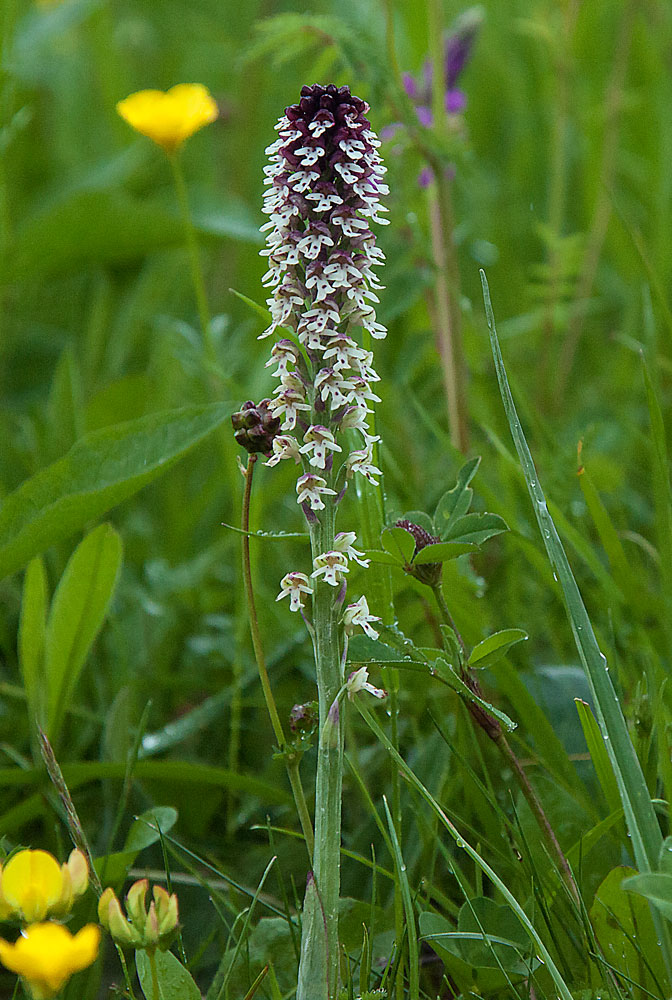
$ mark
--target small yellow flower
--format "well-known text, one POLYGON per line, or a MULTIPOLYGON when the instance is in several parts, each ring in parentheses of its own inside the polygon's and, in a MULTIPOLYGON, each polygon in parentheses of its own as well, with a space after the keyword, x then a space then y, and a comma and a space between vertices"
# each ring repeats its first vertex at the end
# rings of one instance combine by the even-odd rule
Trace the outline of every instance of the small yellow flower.
POLYGON ((73 974, 91 965, 97 957, 100 938, 100 928, 90 923, 73 936, 64 926, 51 922, 33 924, 25 929, 14 945, 0 938, 0 961, 10 970, 22 977, 30 990, 33 1000, 49 1000, 56 995, 73 974))
POLYGON ((41 850, 23 850, 14 855, 0 872, 0 919, 16 918, 26 923, 36 923, 43 920, 48 915, 63 915, 70 910, 75 899, 84 893, 88 884, 88 868, 86 860, 81 851, 73 850, 66 864, 59 866, 53 855, 41 850))
POLYGON ((206 87, 200 84, 178 84, 166 92, 155 90, 146 90, 135 93, 116 104, 116 108, 121 117, 139 133, 148 137, 170 154, 175 152, 183 142, 197 131, 217 118, 219 108, 206 87))

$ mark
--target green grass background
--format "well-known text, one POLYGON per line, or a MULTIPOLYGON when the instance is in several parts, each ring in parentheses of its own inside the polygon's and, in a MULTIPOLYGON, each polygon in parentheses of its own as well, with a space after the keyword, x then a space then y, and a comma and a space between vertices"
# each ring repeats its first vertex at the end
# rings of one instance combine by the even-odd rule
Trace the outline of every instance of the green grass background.
MULTIPOLYGON (((487 270, 507 368, 535 461, 621 701, 652 796, 668 795, 672 589, 668 559, 669 485, 655 470, 669 416, 672 356, 669 290, 672 277, 672 10, 663 0, 605 0, 599 3, 485 0, 483 25, 461 84, 468 98, 461 136, 455 138, 453 190, 472 455, 482 455, 474 506, 503 515, 512 530, 471 561, 447 564, 444 593, 470 646, 498 628, 520 627, 531 636, 482 681, 488 696, 520 723, 514 739, 567 850, 610 812, 588 757, 573 699, 588 694, 553 572, 546 558, 510 439, 490 355, 478 270, 487 270), (643 371, 645 359, 663 419, 654 439, 643 371)), ((231 409, 272 392, 262 320, 231 289, 261 303, 262 170, 276 120, 306 82, 344 82, 371 104, 371 123, 378 131, 398 119, 383 4, 371 0, 310 3, 306 9, 273 0, 68 0, 48 6, 5 0, 0 101, 0 500, 90 432, 162 410, 220 400, 231 409), (220 106, 220 119, 187 142, 182 156, 206 277, 218 362, 205 362, 171 174, 163 153, 118 118, 114 103, 135 90, 198 81, 208 86, 220 106)), ((278 855, 265 896, 282 911, 302 895, 306 864, 297 840, 269 828, 298 828, 256 677, 241 582, 239 536, 222 525, 238 522, 242 484, 226 424, 179 463, 107 516, 124 540, 123 566, 108 619, 86 663, 57 750, 62 763, 122 762, 144 736, 140 757, 157 765, 137 769, 115 842, 110 844, 124 773, 92 768, 72 792, 96 854, 119 848, 133 816, 156 804, 177 807, 176 838, 253 892, 272 854, 278 855), (170 769, 176 761, 209 766, 208 772, 170 769)), ((388 521, 411 509, 431 510, 463 463, 450 444, 440 369, 428 301, 434 282, 426 194, 417 184, 421 156, 395 139, 382 146, 390 184, 380 316, 390 333, 376 348, 388 521)), ((510 777, 450 693, 429 687, 405 673, 399 696, 401 751, 417 774, 522 898, 545 862, 524 807, 508 793, 510 777)), ((68 840, 55 803, 32 770, 29 721, 16 655, 22 576, 0 582, 0 830, 7 842, 64 851, 68 840), (25 769, 26 782, 2 777, 25 769)), ((280 715, 314 696, 312 652, 301 627, 274 598, 288 569, 309 570, 307 542, 291 538, 251 541, 262 631, 280 715)), ((453 917, 464 897, 450 868, 461 861, 437 834, 435 817, 404 787, 403 851, 416 904, 453 917)), ((225 945, 237 940, 246 895, 219 882, 214 907, 182 855, 171 863, 188 878, 180 887, 186 951, 203 983, 210 979, 225 945)), ((305 530, 294 500, 293 468, 258 470, 253 527, 269 532, 305 530)), ((388 870, 395 867, 353 776, 345 784, 344 845, 388 870)), ((427 8, 416 0, 391 0, 398 66, 417 74, 428 50, 427 8)), ((381 797, 390 785, 388 758, 360 721, 351 721, 349 753, 384 821, 381 797)), ((242 997, 271 950, 283 991, 295 962, 290 938, 277 926, 278 943, 253 942, 222 994, 242 997)), ((400 626, 422 645, 435 645, 435 623, 419 586, 401 575, 393 579, 400 626)), ((610 869, 629 860, 626 837, 617 825, 579 865, 586 906, 610 869)), ((358 955, 373 885, 366 863, 344 859, 343 891, 355 900, 346 946, 358 955)), ((577 994, 592 981, 585 952, 561 936, 558 919, 551 937, 577 994)), ((45 558, 52 593, 81 533, 48 548, 45 558)), ((391 881, 378 874, 381 931, 391 929, 391 881)), ((447 989, 428 958, 421 987, 429 997, 447 989)), ((465 890, 481 894, 481 876, 461 858, 465 890)), ((164 867, 156 846, 141 859, 150 869, 164 867)), ((446 27, 462 9, 451 0, 443 5, 446 27)), ((356 505, 346 498, 343 524, 356 520, 356 505)), ((308 788, 314 762, 308 753, 302 771, 308 788)), ((621 982, 624 997, 646 994, 621 982)), ((106 995, 92 977, 88 996, 106 995)), ((366 587, 359 569, 352 586, 366 587)))

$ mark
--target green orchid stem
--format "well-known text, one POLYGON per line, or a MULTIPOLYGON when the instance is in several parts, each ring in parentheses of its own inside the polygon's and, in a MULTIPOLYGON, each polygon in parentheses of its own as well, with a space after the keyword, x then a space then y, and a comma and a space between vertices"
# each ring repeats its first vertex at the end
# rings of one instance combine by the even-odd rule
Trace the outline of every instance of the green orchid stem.
MULTIPOLYGON (((250 502, 254 468, 258 457, 255 453, 249 456, 245 474, 245 486, 243 500, 241 526, 243 531, 242 538, 242 557, 243 573, 253 647, 265 701, 278 747, 283 752, 286 747, 286 740, 272 691, 265 661, 252 585, 249 540, 250 502)), ((298 754, 290 755, 284 757, 288 775, 308 853, 312 863, 314 848, 314 835, 309 812, 299 774, 299 765, 300 759, 298 754)))
POLYGON ((160 1000, 159 984, 155 952, 154 950, 148 950, 147 954, 150 966, 152 981, 152 1000, 160 1000))
MULTIPOLYGON (((318 580, 315 584, 313 598, 314 644, 318 690, 320 737, 318 745, 315 814, 315 848, 313 860, 313 871, 322 907, 326 932, 326 962, 328 997, 332 1000, 338 996, 339 970, 338 914, 340 890, 341 809, 344 738, 344 719, 345 701, 339 709, 337 698, 343 683, 340 644, 340 607, 337 603, 338 589, 318 580)), ((334 550, 335 509, 330 503, 310 525, 311 548, 313 559, 320 554, 334 550)), ((325 946, 316 941, 315 948, 325 946)))
MULTIPOLYGON (((539 827, 550 855, 555 859, 559 872, 571 898, 581 912, 582 903, 580 894, 570 867, 541 803, 518 758, 510 746, 500 725, 482 726, 481 727, 495 744, 512 771, 521 790, 539 827)), ((468 664, 469 652, 462 637, 457 629, 444 597, 441 582, 431 588, 442 618, 455 633, 462 651, 464 664, 468 664)), ((469 666, 463 666, 463 676, 466 681, 469 676, 469 666)))
POLYGON ((212 334, 209 310, 202 267, 196 234, 191 215, 186 184, 178 152, 168 156, 170 162, 182 221, 189 258, 191 274, 202 333, 206 360, 210 366, 214 366, 216 362, 216 352, 212 334))

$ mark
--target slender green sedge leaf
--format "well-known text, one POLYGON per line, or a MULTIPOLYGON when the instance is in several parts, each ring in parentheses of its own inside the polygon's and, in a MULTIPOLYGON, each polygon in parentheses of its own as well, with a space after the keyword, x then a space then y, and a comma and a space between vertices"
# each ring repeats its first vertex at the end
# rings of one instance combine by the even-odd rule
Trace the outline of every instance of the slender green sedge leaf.
POLYGON ((505 713, 499 710, 473 692, 462 679, 450 666, 445 659, 437 658, 432 669, 433 675, 457 692, 468 701, 476 703, 487 712, 497 718, 509 732, 515 730, 518 726, 505 713))
POLYGON ((623 810, 619 803, 617 810, 606 817, 584 834, 578 840, 566 854, 567 859, 572 869, 578 869, 585 860, 589 852, 623 819, 623 810))
POLYGON ((18 570, 32 558, 102 515, 159 476, 229 417, 230 406, 218 403, 184 408, 154 414, 94 432, 79 440, 63 458, 42 470, 5 498, 0 506, 0 579, 18 570))
MULTIPOLYGON (((641 873, 654 870, 662 841, 662 836, 640 765, 630 738, 620 704, 609 675, 605 657, 600 650, 578 588, 546 502, 518 416, 508 382, 497 335, 486 275, 482 269, 480 273, 492 351, 501 394, 510 428, 549 560, 558 578, 575 641, 591 690, 599 726, 618 787, 635 859, 641 873)), ((653 911, 668 973, 672 979, 672 951, 668 929, 657 913, 653 911)))
POLYGON ((36 719, 41 726, 45 723, 43 698, 45 690, 44 675, 44 649, 48 601, 48 587, 45 568, 42 560, 36 557, 28 565, 24 579, 18 640, 19 662, 26 695, 31 722, 36 719))
POLYGON ((621 808, 621 801, 618 786, 610 762, 599 726, 588 703, 576 697, 575 703, 592 763, 599 782, 610 810, 613 813, 621 808))
MULTIPOLYGON (((243 925, 238 937, 236 948, 215 995, 217 1000, 221 1000, 226 995, 228 983, 240 953, 243 943, 247 941, 250 923, 254 913, 255 907, 267 878, 277 859, 277 856, 272 857, 263 873, 259 883, 246 914, 243 925)), ((209 994, 214 993, 212 985, 209 994)))
POLYGON ((527 633, 520 629, 511 628, 499 631, 491 635, 477 644, 472 651, 468 662, 471 667, 483 668, 491 666, 504 656, 511 646, 528 638, 527 633))
POLYGON ((662 617, 668 641, 672 649, 672 497, 670 492, 668 452, 664 421, 658 397, 645 360, 642 358, 652 441, 652 463, 653 495, 656 518, 657 539, 660 556, 661 583, 667 612, 662 617))
POLYGON ((579 477, 580 487, 589 512, 608 558, 610 567, 624 594, 641 596, 641 592, 638 587, 634 586, 633 569, 629 562, 624 550, 620 539, 607 510, 587 469, 582 467, 579 477))
MULTIPOLYGON (((384 525, 383 495, 380 484, 376 486, 363 476, 355 476, 355 487, 359 516, 359 538, 364 548, 368 549, 381 543, 384 525)), ((383 559, 373 559, 374 564, 367 575, 367 589, 371 606, 386 624, 394 620, 391 573, 383 559)), ((382 542, 384 548, 386 543, 382 542)))
POLYGON ((268 309, 247 296, 230 287, 229 291, 235 296, 249 307, 253 311, 263 319, 266 324, 271 320, 271 314, 268 309))
POLYGON ((497 874, 471 845, 466 841, 438 803, 394 747, 371 713, 358 700, 354 703, 364 720, 398 766, 409 782, 425 800, 454 840, 458 848, 462 848, 501 893, 534 943, 554 982, 561 1000, 573 1000, 572 995, 543 941, 520 904, 497 874))
POLYGON ((302 914, 302 934, 301 955, 299 965, 299 978, 296 995, 297 1000, 313 1000, 329 997, 328 980, 327 943, 324 913, 312 871, 308 876, 302 914))
POLYGON ((45 672, 47 691, 47 734, 52 742, 56 741, 86 659, 101 628, 113 595, 121 565, 122 553, 122 539, 110 525, 103 524, 88 534, 78 546, 69 560, 55 593, 46 628, 45 645, 45 672))
MULTIPOLYGON (((417 927, 406 867, 403 860, 394 822, 385 796, 383 796, 383 803, 386 815, 390 837, 393 848, 396 871, 400 885, 406 926, 406 938, 408 946, 409 993, 410 1000, 419 1000, 419 956, 417 927)), ((400 941, 396 945, 400 947, 400 941)))

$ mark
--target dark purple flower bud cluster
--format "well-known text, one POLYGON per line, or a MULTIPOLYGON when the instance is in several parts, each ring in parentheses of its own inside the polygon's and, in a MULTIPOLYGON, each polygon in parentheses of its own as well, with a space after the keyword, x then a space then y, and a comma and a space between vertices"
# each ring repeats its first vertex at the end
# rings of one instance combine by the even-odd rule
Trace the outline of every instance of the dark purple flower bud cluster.
MULTIPOLYGON (((440 537, 435 536, 420 526, 406 519, 402 519, 395 522, 395 527, 401 527, 412 535, 415 542, 414 557, 422 549, 428 545, 440 542, 440 537)), ((442 563, 412 564, 406 567, 405 571, 419 581, 429 586, 435 586, 441 579, 442 563)))
POLYGON ((241 410, 234 413, 231 418, 236 442, 244 448, 251 454, 258 453, 270 456, 273 450, 273 442, 280 428, 280 419, 273 414, 270 408, 270 399, 265 399, 256 405, 253 401, 248 401, 242 405, 241 410))

